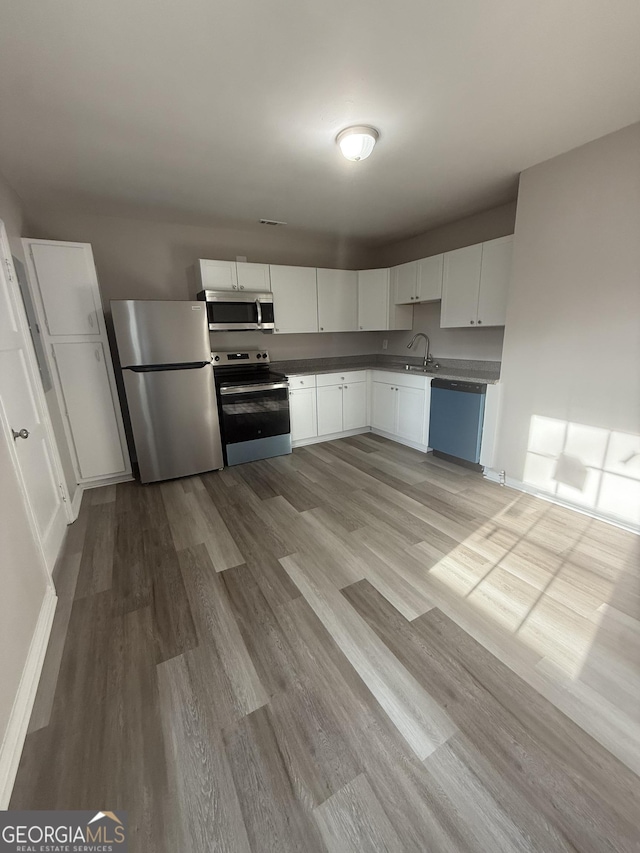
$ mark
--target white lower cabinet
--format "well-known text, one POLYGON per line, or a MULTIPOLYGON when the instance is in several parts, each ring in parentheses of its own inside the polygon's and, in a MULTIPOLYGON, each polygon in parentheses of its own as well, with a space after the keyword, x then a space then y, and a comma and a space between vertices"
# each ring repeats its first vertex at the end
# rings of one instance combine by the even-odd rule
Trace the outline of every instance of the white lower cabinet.
POLYGON ((430 386, 430 378, 372 371, 372 387, 371 426, 375 429, 398 438, 410 444, 426 448, 428 441, 430 386))
POLYGON ((291 389, 289 394, 290 410, 291 434, 292 442, 302 441, 314 438, 318 436, 316 387, 299 387, 291 389))
POLYGON ((367 428, 368 424, 366 371, 349 371, 342 373, 325 374, 317 376, 318 435, 329 435, 361 428, 367 428))
POLYGON ((426 450, 428 438, 429 421, 430 379, 420 376, 361 370, 338 373, 290 377, 291 434, 293 443, 306 443, 329 436, 371 428, 412 446, 426 450))

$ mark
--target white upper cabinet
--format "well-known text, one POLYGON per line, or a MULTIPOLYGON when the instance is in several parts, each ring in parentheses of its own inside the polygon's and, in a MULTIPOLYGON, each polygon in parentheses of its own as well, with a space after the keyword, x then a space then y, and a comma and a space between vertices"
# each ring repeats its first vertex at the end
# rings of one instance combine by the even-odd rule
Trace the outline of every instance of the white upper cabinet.
POLYGON ((100 336, 102 329, 102 310, 91 246, 87 244, 67 243, 43 241, 29 241, 28 245, 32 260, 38 292, 42 304, 47 329, 49 336, 100 336))
POLYGON ((228 261, 200 259, 196 265, 196 272, 202 289, 207 290, 238 290, 237 270, 235 261, 228 261))
POLYGON ((236 265, 238 289, 255 292, 269 292, 271 289, 269 264, 237 262, 236 265))
POLYGON ((446 253, 444 259, 444 269, 441 314, 441 327, 448 327, 475 326, 477 318, 478 295, 479 291, 482 256, 482 244, 477 244, 446 253))
POLYGON ((384 330, 389 329, 389 287, 390 273, 389 269, 373 269, 358 271, 358 329, 363 331, 384 330))
POLYGON ((275 333, 305 333, 318 331, 318 314, 316 268, 270 265, 270 273, 274 304, 275 333))
POLYGON ((358 330, 366 331, 377 330, 408 330, 412 329, 413 313, 411 304, 396 305, 391 286, 389 269, 372 269, 358 271, 358 330))
POLYGON ((444 258, 444 254, 440 254, 434 256, 422 259, 418 261, 416 294, 416 301, 421 302, 436 301, 441 299, 442 295, 443 268, 444 258))
POLYGON ((482 243, 483 247, 478 306, 477 324, 492 326, 505 326, 508 288, 510 278, 513 244, 513 235, 482 243))
POLYGON ((357 317, 358 313, 358 273, 352 270, 318 269, 317 274, 318 304, 318 329, 322 332, 338 332, 355 331, 358 327, 357 317))
POLYGON ((405 304, 415 302, 417 295, 418 262, 414 261, 397 266, 391 268, 391 285, 395 304, 405 304))
POLYGON ((445 253, 441 318, 441 327, 458 327, 497 326, 505 324, 507 295, 510 271, 513 237, 509 236, 445 253))

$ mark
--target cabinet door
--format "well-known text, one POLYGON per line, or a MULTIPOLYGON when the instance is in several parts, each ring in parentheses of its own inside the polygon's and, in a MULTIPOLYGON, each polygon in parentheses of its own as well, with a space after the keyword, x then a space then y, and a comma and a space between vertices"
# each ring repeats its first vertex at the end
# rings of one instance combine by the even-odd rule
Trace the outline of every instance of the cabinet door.
POLYGON ((271 286, 274 301, 275 333, 302 333, 318 331, 318 314, 316 272, 315 268, 270 265, 271 286))
POLYGON ((115 410, 118 403, 113 397, 105 361, 105 351, 101 342, 74 342, 53 344, 54 356, 80 474, 83 480, 122 473, 126 467, 121 445, 115 410))
POLYGON ((375 428, 382 430, 388 433, 395 433, 396 429, 396 409, 397 405, 396 396, 396 387, 386 383, 374 381, 372 384, 372 398, 371 425, 375 428))
POLYGON ((394 298, 395 304, 403 304, 415 302, 417 290, 417 273, 418 267, 417 262, 414 261, 391 268, 391 279, 394 290, 394 298))
POLYGON ((441 314, 441 327, 467 327, 476 325, 482 253, 482 243, 449 252, 444 254, 444 267, 441 314))
POLYGON ((254 292, 268 292, 271 290, 269 264, 263 264, 238 262, 236 265, 238 289, 254 292))
POLYGON ((440 300, 442 296, 442 287, 444 255, 440 254, 431 257, 422 259, 418 263, 417 286, 417 302, 424 302, 440 300))
POLYGON ((318 435, 325 435, 342 432, 343 428, 343 385, 335 385, 331 386, 317 387, 317 405, 318 435))
POLYGON ((358 271, 358 330, 385 330, 389 328, 389 269, 372 269, 358 271))
POLYGON ((99 335, 102 312, 91 246, 87 244, 75 244, 40 242, 30 242, 30 249, 36 274, 39 294, 43 305, 47 328, 50 336, 77 335, 99 335))
POLYGON ((316 391, 315 387, 291 390, 289 394, 290 410, 291 436, 293 442, 316 437, 318 433, 317 426, 316 391))
POLYGON ((342 408, 343 422, 342 427, 345 431, 368 426, 367 397, 367 381, 362 381, 343 385, 342 400, 342 408))
POLYGON ((396 426, 394 431, 398 436, 417 443, 424 443, 425 419, 426 390, 399 386, 396 393, 397 401, 396 426))
POLYGON ((482 257, 477 319, 477 325, 500 326, 505 325, 508 288, 510 277, 513 242, 513 236, 509 236, 486 242, 482 244, 482 257))
POLYGON ((357 327, 357 307, 358 293, 357 272, 352 270, 317 269, 318 304, 318 327, 321 332, 334 332, 355 331, 357 327))
POLYGON ((198 261, 200 278, 203 289, 214 290, 238 290, 238 285, 236 263, 233 261, 223 261, 202 259, 198 261))

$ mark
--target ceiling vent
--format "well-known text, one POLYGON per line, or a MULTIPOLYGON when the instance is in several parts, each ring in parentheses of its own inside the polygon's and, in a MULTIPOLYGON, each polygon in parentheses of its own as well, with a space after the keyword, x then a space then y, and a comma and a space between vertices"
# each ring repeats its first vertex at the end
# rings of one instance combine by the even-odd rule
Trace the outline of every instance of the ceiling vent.
POLYGON ((284 226, 288 224, 283 221, 279 221, 270 219, 259 219, 260 224, 274 226, 284 226))

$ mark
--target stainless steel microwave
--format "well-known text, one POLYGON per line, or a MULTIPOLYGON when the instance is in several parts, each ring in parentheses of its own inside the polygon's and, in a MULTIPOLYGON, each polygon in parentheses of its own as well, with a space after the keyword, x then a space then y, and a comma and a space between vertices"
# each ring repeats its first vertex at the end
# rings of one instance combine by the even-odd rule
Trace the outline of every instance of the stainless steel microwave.
POLYGON ((257 330, 265 332, 273 332, 275 325, 274 321, 273 298, 272 293, 257 292, 218 291, 202 290, 197 295, 197 299, 206 302, 208 322, 210 331, 238 331, 257 330))

